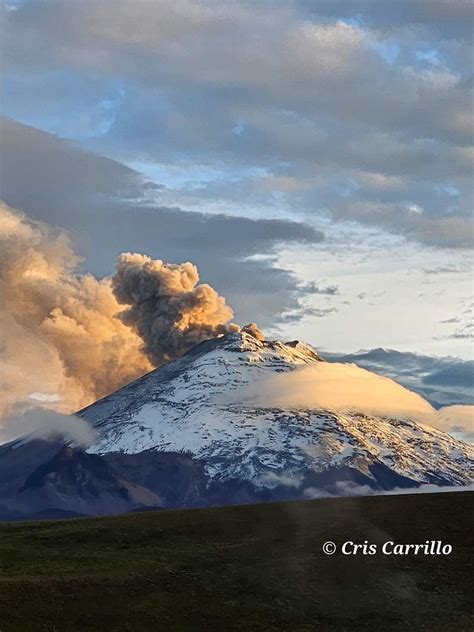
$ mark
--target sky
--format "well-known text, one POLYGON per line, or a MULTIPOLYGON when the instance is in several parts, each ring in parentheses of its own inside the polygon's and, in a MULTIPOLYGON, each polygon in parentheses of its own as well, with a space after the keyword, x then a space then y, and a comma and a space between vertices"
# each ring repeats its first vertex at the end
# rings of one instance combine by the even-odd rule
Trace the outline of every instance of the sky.
POLYGON ((473 125, 473 6, 468 0, 358 0, 279 1, 95 0, 8 0, 2 3, 2 74, 0 107, 3 114, 0 195, 9 206, 23 210, 31 217, 68 230, 83 260, 82 267, 99 278, 112 273, 117 254, 130 250, 177 263, 190 260, 198 266, 202 280, 211 284, 233 306, 237 322, 257 321, 270 337, 305 340, 320 350, 347 352, 377 347, 472 359, 473 279, 472 275, 473 125))

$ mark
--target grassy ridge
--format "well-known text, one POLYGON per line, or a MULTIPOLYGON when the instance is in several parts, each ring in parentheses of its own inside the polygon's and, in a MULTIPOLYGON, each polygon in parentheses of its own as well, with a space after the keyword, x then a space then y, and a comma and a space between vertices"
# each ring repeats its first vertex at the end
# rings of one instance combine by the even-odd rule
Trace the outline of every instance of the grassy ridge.
POLYGON ((474 624, 469 604, 472 575, 472 530, 470 522, 474 496, 470 492, 324 500, 248 506, 135 514, 108 518, 28 523, 5 523, 0 526, 0 632, 26 631, 71 632, 79 630, 103 631, 192 630, 428 630, 473 630, 474 624), (325 540, 381 543, 390 540, 406 543, 423 542, 427 539, 440 540, 453 545, 453 553, 447 557, 344 556, 339 553, 326 557, 320 548, 325 540))

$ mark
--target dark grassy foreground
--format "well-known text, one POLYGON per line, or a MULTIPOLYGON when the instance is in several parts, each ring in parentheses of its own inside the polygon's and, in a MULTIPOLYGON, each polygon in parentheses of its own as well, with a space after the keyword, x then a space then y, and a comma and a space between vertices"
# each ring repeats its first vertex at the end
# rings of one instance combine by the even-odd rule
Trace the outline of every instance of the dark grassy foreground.
POLYGON ((144 513, 110 518, 0 524, 0 631, 69 631, 244 630, 428 630, 474 630, 474 622, 469 603, 472 587, 472 519, 474 494, 462 493, 335 499, 199 510, 144 513), (381 543, 389 539, 408 544, 438 539, 453 545, 453 553, 447 557, 344 556, 339 553, 326 557, 320 548, 327 539, 339 544, 348 540, 381 543))

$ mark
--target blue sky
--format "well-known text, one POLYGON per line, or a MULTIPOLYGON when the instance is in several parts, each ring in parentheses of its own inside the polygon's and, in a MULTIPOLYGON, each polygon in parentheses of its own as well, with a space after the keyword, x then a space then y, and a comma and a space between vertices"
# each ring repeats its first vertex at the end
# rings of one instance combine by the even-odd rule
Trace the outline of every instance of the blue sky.
POLYGON ((29 148, 28 172, 18 173, 18 185, 4 184, 5 201, 38 218, 70 229, 88 269, 98 275, 110 273, 119 247, 129 238, 130 247, 175 261, 189 258, 198 264, 204 277, 229 298, 239 319, 256 320, 276 336, 304 338, 319 348, 345 351, 378 346, 470 358, 472 346, 472 4, 463 0, 403 0, 392 2, 334 0, 248 3, 127 0, 44 0, 4 2, 2 112, 19 124, 9 127, 10 168, 27 163, 23 153, 29 148), (134 228, 126 209, 135 214, 149 228, 134 228), (66 161, 71 170, 55 179, 53 171, 66 161), (40 183, 49 181, 49 193, 40 183))

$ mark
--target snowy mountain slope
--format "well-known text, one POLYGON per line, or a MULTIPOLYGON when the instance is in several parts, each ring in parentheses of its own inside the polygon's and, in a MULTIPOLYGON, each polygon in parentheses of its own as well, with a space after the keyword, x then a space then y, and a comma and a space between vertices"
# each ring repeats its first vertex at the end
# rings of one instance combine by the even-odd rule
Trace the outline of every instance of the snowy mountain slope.
POLYGON ((239 403, 238 392, 268 372, 290 371, 299 365, 323 361, 312 348, 302 343, 261 342, 246 333, 235 333, 199 344, 183 357, 152 372, 78 413, 95 427, 99 439, 90 452, 102 455, 119 452, 134 454, 150 449, 168 452, 186 451, 202 464, 211 485, 239 482, 260 490, 291 488, 301 494, 315 486, 333 491, 338 483, 349 481, 379 489, 414 486, 424 483, 447 485, 463 485, 472 482, 472 447, 428 426, 414 422, 324 411, 269 409, 255 408, 239 403))
POLYGON ((466 485, 472 482, 473 447, 435 429, 415 422, 322 410, 258 408, 242 395, 257 379, 323 361, 311 347, 301 343, 261 342, 243 332, 203 342, 179 359, 148 374, 78 413, 95 427, 98 442, 86 451, 57 436, 48 440, 31 435, 0 446, 0 520, 117 513, 147 508, 204 506, 302 498, 317 495, 345 495, 413 487, 429 482, 440 486, 466 485))

